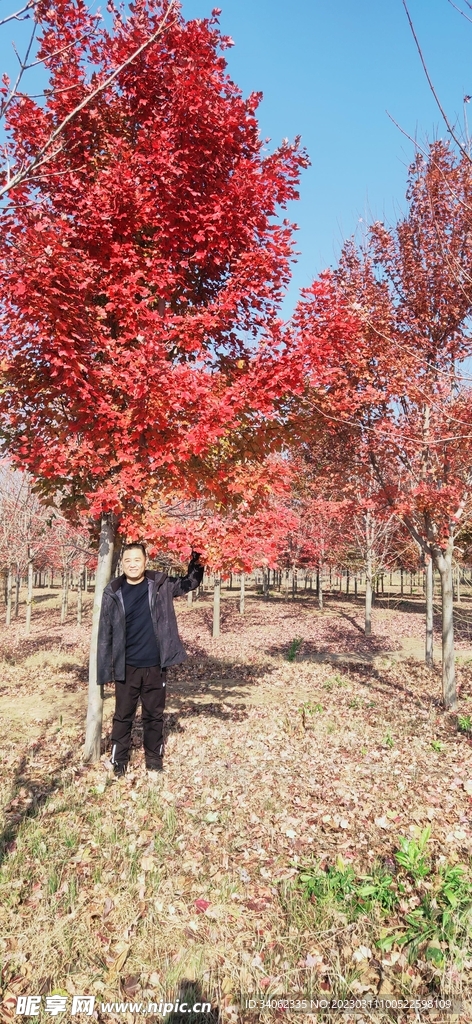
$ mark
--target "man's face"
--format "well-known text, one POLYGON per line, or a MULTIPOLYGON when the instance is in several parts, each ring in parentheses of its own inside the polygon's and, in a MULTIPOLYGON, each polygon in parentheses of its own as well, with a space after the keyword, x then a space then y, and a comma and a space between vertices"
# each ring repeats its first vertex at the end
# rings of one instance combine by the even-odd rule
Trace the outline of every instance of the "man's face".
POLYGON ((123 570, 128 580, 133 581, 138 581, 143 577, 146 563, 146 559, 142 551, 138 548, 132 548, 124 552, 122 560, 123 570))

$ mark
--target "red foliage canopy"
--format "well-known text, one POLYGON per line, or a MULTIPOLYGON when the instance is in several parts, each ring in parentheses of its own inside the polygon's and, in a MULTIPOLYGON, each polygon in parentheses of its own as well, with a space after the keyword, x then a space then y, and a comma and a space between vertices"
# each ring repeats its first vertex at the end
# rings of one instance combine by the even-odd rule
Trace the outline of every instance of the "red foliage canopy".
MULTIPOLYGON (((160 489, 184 487, 189 495, 205 485, 210 492, 224 493, 215 454, 222 439, 243 420, 248 433, 257 431, 259 404, 266 401, 258 376, 257 341, 277 335, 277 307, 290 274, 293 224, 275 219, 278 209, 297 196, 297 179, 306 159, 297 140, 269 154, 264 151, 255 114, 260 96, 245 98, 227 75, 222 50, 231 43, 218 31, 216 14, 210 20, 186 22, 177 14, 155 41, 65 126, 49 162, 10 193, 10 206, 2 213, 2 297, 1 362, 5 385, 0 395, 0 413, 9 456, 42 480, 46 489, 63 488, 69 502, 95 516, 113 510, 131 524, 143 515, 142 498, 153 483, 160 489)), ((18 97, 9 109, 10 155, 13 171, 37 153, 69 112, 155 31, 166 7, 164 0, 135 0, 127 22, 114 10, 112 31, 99 27, 82 0, 67 0, 58 4, 38 3, 36 10, 41 29, 40 54, 51 77, 44 106, 27 96, 18 97)))

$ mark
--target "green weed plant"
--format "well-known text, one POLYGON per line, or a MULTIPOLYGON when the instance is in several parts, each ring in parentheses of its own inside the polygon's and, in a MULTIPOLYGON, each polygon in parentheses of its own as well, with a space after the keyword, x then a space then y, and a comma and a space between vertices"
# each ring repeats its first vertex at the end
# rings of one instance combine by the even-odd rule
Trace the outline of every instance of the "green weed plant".
POLYGON ((398 869, 393 872, 387 870, 382 862, 375 863, 370 874, 359 874, 352 865, 347 865, 339 859, 335 864, 322 869, 318 863, 301 869, 296 884, 304 899, 315 907, 315 916, 325 920, 328 912, 340 914, 349 925, 361 915, 381 924, 375 944, 384 952, 390 952, 394 946, 404 950, 411 964, 420 958, 431 963, 433 967, 443 968, 446 959, 462 959, 472 940, 472 882, 464 865, 443 864, 435 871, 426 852, 431 830, 428 825, 417 838, 400 837, 394 856, 398 869), (419 904, 408 910, 408 903, 416 900, 419 904))
POLYGON ((297 654, 300 649, 303 642, 303 638, 294 638, 291 642, 288 649, 287 656, 287 660, 292 663, 295 659, 297 654))

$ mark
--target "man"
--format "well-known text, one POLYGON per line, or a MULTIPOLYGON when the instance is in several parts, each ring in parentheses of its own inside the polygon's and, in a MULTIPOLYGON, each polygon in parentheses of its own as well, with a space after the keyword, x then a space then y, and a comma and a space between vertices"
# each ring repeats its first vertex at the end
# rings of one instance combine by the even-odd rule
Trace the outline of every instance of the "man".
POLYGON ((166 673, 169 666, 182 663, 187 656, 179 637, 173 599, 198 587, 203 577, 204 568, 197 552, 193 552, 186 576, 176 577, 146 569, 146 550, 142 543, 127 543, 122 550, 123 575, 111 581, 103 592, 98 635, 97 682, 100 686, 113 681, 115 685, 115 712, 113 720, 111 759, 115 776, 123 777, 127 769, 132 726, 139 698, 141 697, 145 762, 148 772, 162 771, 163 765, 163 717, 166 693, 166 673))

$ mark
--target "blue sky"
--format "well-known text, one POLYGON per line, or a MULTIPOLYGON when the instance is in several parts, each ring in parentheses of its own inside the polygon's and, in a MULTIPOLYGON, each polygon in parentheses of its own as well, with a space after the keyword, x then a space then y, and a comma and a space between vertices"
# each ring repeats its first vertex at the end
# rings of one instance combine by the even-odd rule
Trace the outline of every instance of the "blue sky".
MULTIPOLYGON (((300 134, 311 158, 311 167, 303 173, 299 202, 293 204, 289 213, 299 226, 296 246, 301 250, 285 310, 292 308, 300 286, 306 286, 319 271, 336 261, 342 241, 374 218, 393 222, 404 207, 405 180, 414 147, 388 117, 387 110, 408 134, 422 139, 445 136, 445 129, 423 73, 401 0, 294 0, 290 10, 286 0, 219 0, 222 30, 232 36, 236 45, 227 53, 230 74, 245 93, 255 90, 265 93, 259 112, 262 136, 270 136, 274 143, 300 134)), ((410 0, 409 6, 434 82, 450 115, 463 117, 463 96, 472 92, 472 26, 445 0, 410 0)), ((206 0, 183 0, 183 12, 186 18, 207 16, 211 7, 206 0)))
MULTIPOLYGON (((283 310, 289 316, 300 288, 337 259, 342 241, 374 218, 393 222, 403 209, 406 173, 414 148, 388 117, 387 110, 408 134, 419 138, 445 137, 446 131, 425 79, 404 12, 401 0, 293 0, 290 10, 286 0, 220 0, 222 30, 233 37, 235 45, 227 54, 229 73, 245 94, 261 90, 265 96, 258 112, 262 137, 270 136, 273 146, 300 133, 312 163, 302 176, 300 201, 292 205, 288 215, 298 223, 297 246, 301 251, 283 310)), ((454 9, 449 0, 409 0, 409 7, 436 87, 450 116, 463 118, 463 96, 472 92, 472 25, 454 9)), ((185 18, 209 16, 217 0, 181 0, 185 18)), ((6 36, 2 65, 12 67, 6 36)), ((8 33, 19 41, 22 28, 14 24, 8 33)), ((464 0, 456 1, 472 18, 464 0)), ((13 9, 14 0, 7 0, 7 6, 13 9)), ((468 108, 472 119, 472 101, 468 108)))

